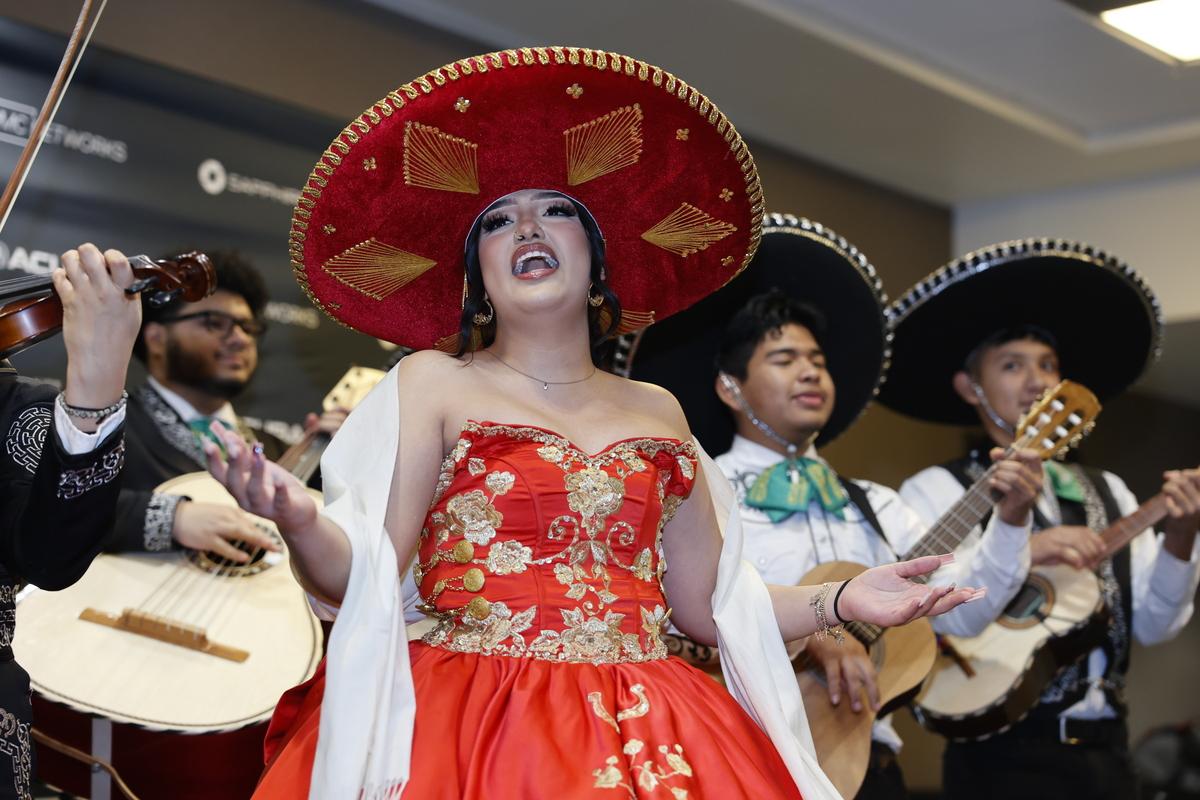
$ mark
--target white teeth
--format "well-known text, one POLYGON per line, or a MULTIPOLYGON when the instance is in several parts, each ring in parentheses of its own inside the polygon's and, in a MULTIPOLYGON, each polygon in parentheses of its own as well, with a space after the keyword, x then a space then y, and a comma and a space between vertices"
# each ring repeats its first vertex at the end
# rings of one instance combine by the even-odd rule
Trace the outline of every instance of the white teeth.
POLYGON ((527 262, 533 259, 542 259, 552 269, 556 269, 559 265, 559 261, 547 252, 542 250, 532 250, 521 255, 516 262, 516 272, 522 272, 527 262))

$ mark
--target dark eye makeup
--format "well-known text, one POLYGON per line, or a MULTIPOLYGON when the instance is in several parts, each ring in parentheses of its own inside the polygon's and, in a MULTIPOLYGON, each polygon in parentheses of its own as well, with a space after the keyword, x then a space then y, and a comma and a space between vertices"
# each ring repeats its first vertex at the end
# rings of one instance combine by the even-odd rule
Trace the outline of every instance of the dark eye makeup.
MULTIPOLYGON (((511 223, 512 219, 507 211, 499 209, 486 215, 481 222, 481 230, 485 233, 489 233, 511 223)), ((548 204, 543 212, 543 216, 556 216, 573 217, 577 215, 573 204, 564 200, 560 200, 548 204)))

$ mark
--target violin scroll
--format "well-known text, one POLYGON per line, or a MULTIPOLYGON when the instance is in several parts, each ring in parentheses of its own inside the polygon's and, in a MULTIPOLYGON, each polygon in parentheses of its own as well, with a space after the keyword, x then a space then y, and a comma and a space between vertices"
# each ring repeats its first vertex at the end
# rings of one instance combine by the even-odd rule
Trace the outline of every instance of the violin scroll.
POLYGON ((196 302, 211 294, 216 289, 216 277, 215 270, 208 256, 200 251, 192 251, 167 259, 153 259, 145 255, 136 255, 129 258, 130 265, 137 280, 125 290, 129 295, 147 291, 147 300, 152 306, 161 307, 181 298, 186 302, 196 302))

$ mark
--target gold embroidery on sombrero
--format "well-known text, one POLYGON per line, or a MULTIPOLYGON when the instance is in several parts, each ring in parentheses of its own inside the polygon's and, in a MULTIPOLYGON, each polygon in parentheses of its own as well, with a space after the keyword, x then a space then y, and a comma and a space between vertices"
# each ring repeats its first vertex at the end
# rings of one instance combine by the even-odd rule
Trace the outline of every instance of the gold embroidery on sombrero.
POLYGON ((588 122, 575 126, 564 131, 568 169, 568 185, 575 186, 634 164, 638 162, 642 149, 641 123, 643 115, 639 104, 632 104, 615 110, 588 122))
POLYGON ((642 234, 642 238, 654 245, 684 257, 695 253, 724 238, 737 230, 736 226, 717 219, 688 203, 682 203, 679 207, 649 230, 642 234))
MULTIPOLYGON (((639 311, 622 309, 621 318, 617 332, 619 334, 624 334, 639 330, 654 323, 655 319, 655 311, 639 311)), ((606 326, 607 324, 602 315, 602 327, 606 326)))
MULTIPOLYGON (((535 47, 471 56, 438 68, 387 93, 343 129, 323 153, 303 186, 294 211, 289 239, 289 253, 295 279, 314 305, 344 327, 355 327, 353 305, 343 315, 324 294, 334 283, 315 279, 328 255, 323 249, 314 253, 314 237, 306 239, 309 221, 316 220, 315 234, 325 222, 323 199, 335 186, 336 180, 346 174, 345 165, 358 166, 358 147, 382 135, 406 134, 407 124, 412 102, 442 93, 433 113, 449 111, 453 119, 463 119, 452 110, 455 99, 472 94, 471 76, 501 71, 534 70, 543 65, 567 66, 573 73, 560 82, 553 81, 550 88, 558 98, 573 81, 590 94, 596 81, 607 81, 616 74, 669 96, 698 115, 692 125, 680 119, 685 128, 669 128, 667 134, 683 132, 682 144, 695 142, 703 131, 712 131, 723 139, 742 179, 730 175, 729 188, 746 201, 752 220, 743 222, 743 209, 737 209, 736 230, 745 232, 748 242, 738 242, 736 259, 719 273, 722 283, 749 263, 761 239, 760 219, 763 209, 761 181, 745 142, 716 106, 693 86, 658 67, 623 55, 570 47, 535 47)), ((457 351, 458 336, 447 330, 423 331, 419 344, 451 352, 457 351)), ((658 98, 629 97, 630 104, 637 98, 643 110, 658 98)), ((655 309, 659 317, 677 310, 668 304, 655 309)), ((337 233, 346 232, 353 222, 341 218, 337 233)), ((480 99, 476 95, 468 113, 475 114, 480 99)), ((623 240, 637 239, 638 230, 627 233, 623 240)), ((374 231, 365 231, 351 241, 370 236, 374 231)), ((390 164, 380 163, 380 172, 392 168, 390 164)), ((441 255, 432 255, 440 264, 446 261, 441 255)), ((577 103, 571 100, 562 106, 569 109, 577 103)), ((426 123, 447 124, 440 118, 426 123)), ((714 261, 727 254, 716 254, 714 261)))
POLYGON ((477 162, 477 145, 464 139, 447 134, 434 127, 410 121, 405 126, 403 170, 406 184, 421 187, 447 191, 475 194, 480 193, 477 162))
POLYGON ((324 269, 343 283, 376 300, 382 300, 417 278, 436 265, 434 261, 383 243, 371 238, 348 249, 325 262, 324 269))

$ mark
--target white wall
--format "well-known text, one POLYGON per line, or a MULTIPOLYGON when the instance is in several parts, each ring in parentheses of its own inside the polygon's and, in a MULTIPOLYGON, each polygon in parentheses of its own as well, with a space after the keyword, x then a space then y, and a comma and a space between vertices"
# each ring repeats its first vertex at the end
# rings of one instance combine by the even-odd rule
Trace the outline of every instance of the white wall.
POLYGON ((953 228, 954 253, 958 254, 1003 240, 1045 236, 1084 241, 1112 253, 1141 273, 1160 298, 1168 323, 1200 318, 1200 169, 1173 175, 1000 200, 966 204, 956 207, 953 228))

